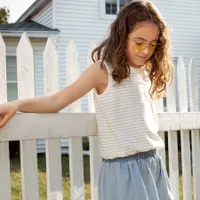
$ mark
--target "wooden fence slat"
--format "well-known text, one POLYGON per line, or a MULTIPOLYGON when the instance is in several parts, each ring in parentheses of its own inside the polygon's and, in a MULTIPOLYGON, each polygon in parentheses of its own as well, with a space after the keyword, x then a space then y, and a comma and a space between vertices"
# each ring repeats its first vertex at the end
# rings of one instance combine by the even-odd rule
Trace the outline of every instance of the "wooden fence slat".
MULTIPOLYGON (((83 153, 82 140, 81 136, 76 138, 69 138, 69 147, 70 175, 71 195, 71 200, 78 200, 76 199, 84 200, 85 197, 84 192, 84 186, 83 165, 83 153)), ((68 85, 72 84, 80 75, 80 71, 78 53, 75 46, 74 42, 70 42, 68 46, 66 54, 66 58, 67 84, 68 85)), ((81 100, 79 99, 73 103, 69 106, 70 110, 69 111, 74 113, 79 112, 81 112, 81 100)))
POLYGON ((80 137, 76 138, 69 138, 69 156, 70 176, 71 196, 70 200, 78 200, 76 199, 84 200, 84 187, 83 168, 83 155, 82 142, 82 138, 78 138, 80 137))
MULTIPOLYGON (((61 151, 60 140, 58 139, 51 139, 49 138, 45 141, 46 145, 46 155, 47 177, 47 194, 48 200, 62 200, 63 198, 62 183, 62 174, 61 155, 61 151)), ((48 38, 45 48, 43 57, 44 69, 44 94, 46 95, 50 95, 55 93, 58 92, 59 86, 58 79, 59 81, 58 66, 58 56, 55 44, 51 38, 48 38)), ((54 130, 55 135, 57 131, 58 130, 54 130)))
POLYGON ((61 156, 61 151, 60 140, 58 139, 50 139, 46 140, 46 164, 47 182, 47 194, 48 200, 61 200, 63 199, 62 184, 62 175, 61 156))
POLYGON ((11 199, 11 191, 10 174, 10 168, 9 151, 9 143, 7 142, 0 142, 0 178, 0 199, 12 200, 11 199))
POLYGON ((93 137, 91 135, 89 139, 90 145, 90 172, 91 190, 91 200, 98 200, 98 187, 99 175, 102 163, 102 161, 99 150, 99 143, 98 138, 97 136, 93 137))
MULTIPOLYGON (((17 69, 18 91, 18 99, 32 98, 35 96, 34 91, 35 91, 34 82, 34 61, 33 50, 29 39, 27 34, 23 33, 19 42, 17 49, 17 69)), ((20 141, 20 155, 21 161, 22 183, 22 196, 23 200, 39 200, 37 168, 37 158, 36 145, 36 141, 20 141)))
POLYGON ((183 194, 184 200, 192 200, 192 187, 191 166, 190 150, 190 146, 189 131, 185 130, 187 131, 181 131, 181 146, 182 164, 182 174, 183 190, 183 194))
MULTIPOLYGON (((200 199, 200 190, 198 189, 200 184, 200 141, 200 134, 199 130, 191 130, 192 144, 192 154, 193 178, 194 200, 196 200, 200 199)), ((198 111, 198 91, 197 76, 197 72, 195 64, 193 59, 191 59, 189 64, 188 75, 189 89, 190 109, 193 113, 194 112, 198 111)))
MULTIPOLYGON (((186 131, 181 130, 181 146, 182 166, 182 170, 183 190, 183 196, 184 200, 191 200, 192 198, 192 192, 191 173, 191 166, 190 149, 189 130, 184 130, 186 131)), ((178 72, 177 74, 178 88, 179 104, 180 112, 187 112, 188 110, 187 90, 186 73, 186 69, 182 58, 180 57, 178 60, 178 64, 177 68, 178 72)), ((188 122, 190 121, 189 119, 188 122)))
POLYGON ((193 177, 194 193, 194 200, 199 200, 200 198, 200 192, 199 188, 200 182, 200 134, 199 130, 192 130, 192 154, 193 170, 193 177))
MULTIPOLYGON (((98 187, 99 173, 101 168, 102 162, 102 160, 99 149, 99 145, 98 136, 91 136, 89 137, 90 151, 90 175, 91 193, 91 200, 98 200, 98 187)), ((91 113, 95 113, 94 101, 93 96, 93 90, 89 92, 88 97, 88 112, 91 113)), ((96 47, 96 43, 94 41, 92 44, 91 42, 90 49, 88 55, 88 65, 89 67, 92 63, 91 56, 90 57, 92 50, 96 47)))
MULTIPOLYGON (((7 142, 0 142, 0 186, 0 199, 5 199, 10 200, 11 198, 11 192, 10 173, 10 169, 9 150, 9 143, 7 142)), ((6 70, 6 49, 4 41, 2 36, 0 33, 0 85, 1 83, 0 92, 0 104, 6 103, 7 101, 7 89, 6 70)))
MULTIPOLYGON (((177 131, 172 131, 173 129, 168 128, 168 149, 169 169, 169 173, 170 183, 172 187, 172 191, 174 198, 174 200, 178 200, 180 199, 179 186, 179 171, 178 152, 178 146, 177 135, 177 131)), ((167 103, 167 112, 172 112, 176 112, 176 89, 175 80, 174 80, 171 85, 169 89, 167 86, 167 91, 168 95, 166 99, 167 103)), ((166 121, 167 117, 163 122, 165 126, 171 124, 177 124, 175 119, 177 119, 176 117, 172 120, 174 121, 166 121)), ((168 117, 168 113, 164 114, 168 117)), ((174 74, 176 75, 175 72, 174 70, 174 74)))
POLYGON ((0 90, 0 103, 2 104, 7 102, 7 85, 6 68, 6 49, 5 44, 0 32, 0 81, 1 85, 0 90))
POLYGON ((37 163, 36 140, 32 141, 21 141, 20 146, 21 169, 22 175, 22 181, 21 179, 22 185, 22 199, 25 200, 39 200, 38 188, 37 163))
POLYGON ((172 187, 172 191, 174 198, 174 200, 178 200, 180 199, 179 182, 179 168, 178 153, 178 149, 177 132, 175 131, 168 131, 168 145, 169 163, 169 173, 170 183, 172 187))
MULTIPOLYGON (((164 110, 163 99, 160 99, 155 102, 156 111, 157 113, 161 113, 165 111, 164 110)), ((158 151, 163 160, 163 161, 166 166, 166 153, 165 148, 163 148, 158 151)), ((165 135, 164 131, 160 131, 159 129, 159 133, 158 133, 162 140, 163 140, 163 141, 165 145, 165 135)))

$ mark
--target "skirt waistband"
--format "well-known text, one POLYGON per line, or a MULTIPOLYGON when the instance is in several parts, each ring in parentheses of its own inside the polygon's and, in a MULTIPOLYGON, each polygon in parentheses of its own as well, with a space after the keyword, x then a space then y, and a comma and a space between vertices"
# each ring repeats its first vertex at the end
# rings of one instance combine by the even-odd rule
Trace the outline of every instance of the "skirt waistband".
POLYGON ((121 162, 125 162, 129 160, 133 160, 144 159, 148 157, 153 156, 157 154, 157 149, 153 149, 145 152, 139 152, 133 155, 128 156, 124 157, 122 157, 111 159, 103 159, 104 162, 109 162, 109 163, 118 161, 121 162))

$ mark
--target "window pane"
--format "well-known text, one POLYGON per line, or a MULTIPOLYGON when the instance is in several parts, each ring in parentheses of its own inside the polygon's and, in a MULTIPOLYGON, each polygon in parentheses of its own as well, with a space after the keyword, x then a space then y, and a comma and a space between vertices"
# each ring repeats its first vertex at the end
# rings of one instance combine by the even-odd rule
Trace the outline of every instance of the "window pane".
POLYGON ((105 0, 106 5, 105 5, 106 7, 105 11, 106 9, 106 14, 117 14, 117 0, 105 0))
POLYGON ((18 95, 17 82, 17 78, 16 61, 16 56, 7 56, 6 58, 7 70, 6 68, 7 76, 7 96, 8 102, 11 101, 18 99, 18 95))
POLYGON ((18 99, 18 93, 17 95, 18 92, 17 87, 17 83, 7 83, 7 96, 8 102, 18 99))
POLYGON ((7 81, 17 81, 17 77, 16 66, 16 56, 8 56, 6 57, 7 69, 7 81))

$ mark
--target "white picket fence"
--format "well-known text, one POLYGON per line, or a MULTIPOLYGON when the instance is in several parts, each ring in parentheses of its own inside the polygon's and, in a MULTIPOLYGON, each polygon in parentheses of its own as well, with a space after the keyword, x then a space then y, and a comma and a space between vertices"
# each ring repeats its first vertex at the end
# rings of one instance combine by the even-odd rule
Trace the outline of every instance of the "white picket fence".
MULTIPOLYGON (((61 155, 60 140, 64 138, 69 138, 70 178, 70 192, 71 200, 85 200, 84 189, 83 162, 82 137, 88 136, 90 145, 90 166, 91 200, 97 200, 98 176, 102 161, 99 152, 97 137, 97 131, 92 94, 88 94, 88 113, 81 113, 81 107, 80 100, 74 103, 70 107, 70 113, 44 114, 30 114, 20 113, 15 116, 4 128, 0 129, 0 200, 11 200, 10 164, 9 155, 9 141, 20 140, 21 175, 22 173, 22 200, 39 200, 36 140, 45 139, 46 153, 47 194, 48 200, 62 200, 63 196, 61 162, 61 155)), ((187 90, 186 83, 186 68, 180 56, 176 67, 178 71, 177 76, 178 88, 174 82, 168 91, 167 104, 167 112, 164 112, 163 100, 157 101, 156 105, 159 118, 160 130, 159 134, 165 142, 165 135, 167 135, 168 143, 168 152, 163 149, 159 151, 166 165, 168 159, 170 181, 172 185, 174 200, 180 200, 179 181, 179 167, 177 133, 180 129, 181 139, 181 151, 183 190, 183 200, 192 200, 192 192, 194 196, 194 200, 200 200, 200 192, 199 188, 200 182, 200 135, 199 131, 200 127, 200 114, 198 111, 197 91, 196 72, 193 59, 191 59, 188 70, 190 101, 189 103, 191 112, 188 112, 187 90), (177 95, 180 112, 176 112, 177 95), (192 149, 190 152, 190 129, 191 131, 191 143, 192 149)), ((17 48, 18 95, 19 99, 34 97, 34 60, 32 47, 27 34, 23 33, 17 48)), ((49 37, 44 52, 44 82, 45 94, 48 95, 58 91, 58 57, 56 48, 54 43, 49 37)), ((67 85, 71 83, 79 76, 80 72, 78 58, 78 54, 74 43, 70 42, 67 49, 66 55, 67 85)), ((0 34, 0 103, 7 103, 6 70, 6 54, 5 45, 3 39, 0 34)), ((89 54, 95 45, 91 44, 89 54)), ((92 61, 88 57, 88 66, 92 61)))

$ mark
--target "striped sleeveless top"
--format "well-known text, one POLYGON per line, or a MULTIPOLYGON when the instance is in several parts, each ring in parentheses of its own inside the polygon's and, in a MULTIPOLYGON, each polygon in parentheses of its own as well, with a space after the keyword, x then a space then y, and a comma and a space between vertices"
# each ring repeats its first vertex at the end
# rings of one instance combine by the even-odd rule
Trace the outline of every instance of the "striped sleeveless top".
POLYGON ((157 112, 156 114, 155 106, 151 100, 148 92, 151 84, 151 82, 146 71, 142 69, 131 68, 130 79, 128 78, 118 85, 111 76, 112 68, 110 64, 104 62, 109 75, 107 89, 101 94, 97 94, 96 90, 94 90, 94 100, 98 131, 98 135, 101 157, 105 159, 112 159, 132 155, 138 152, 149 151, 147 150, 158 148, 163 148, 164 144, 158 133, 159 128, 158 125, 157 112))

